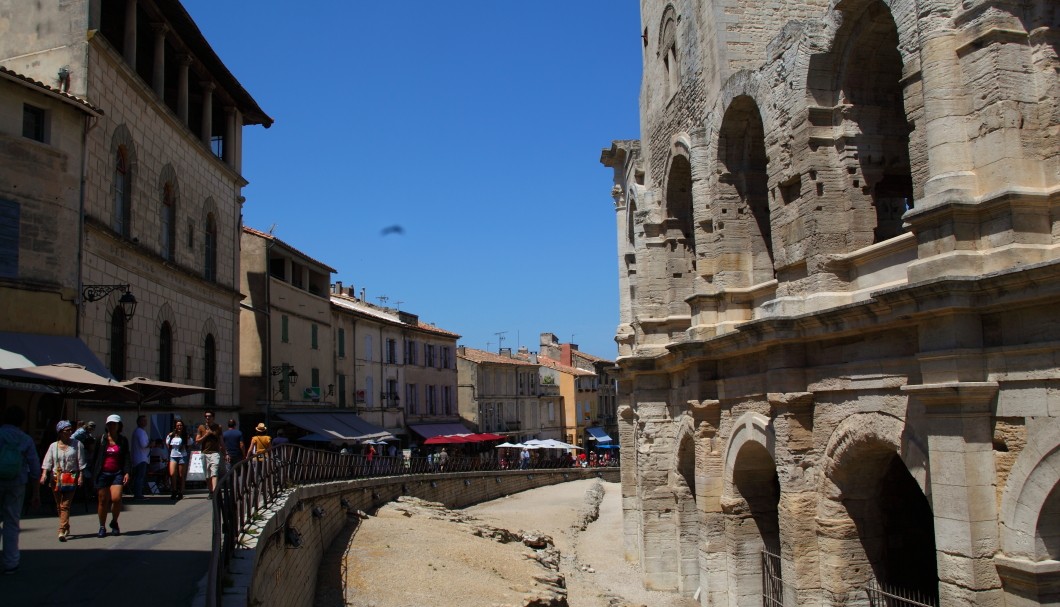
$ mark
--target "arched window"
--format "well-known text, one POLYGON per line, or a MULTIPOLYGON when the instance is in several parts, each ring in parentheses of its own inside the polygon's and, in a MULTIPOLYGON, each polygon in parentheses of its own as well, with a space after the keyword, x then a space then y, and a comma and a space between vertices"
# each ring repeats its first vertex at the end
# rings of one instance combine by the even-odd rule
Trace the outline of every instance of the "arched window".
POLYGON ((167 321, 162 323, 159 335, 159 362, 158 379, 164 381, 172 381, 173 359, 173 345, 171 324, 167 321))
POLYGON ((171 261, 175 260, 176 234, 176 196, 172 182, 166 182, 163 187, 163 192, 161 212, 161 254, 163 258, 171 261))
POLYGON ((112 374, 116 379, 120 380, 125 379, 126 373, 126 318, 123 309, 119 306, 114 309, 111 319, 110 353, 109 362, 109 367, 112 374))
POLYGON ((130 237, 131 195, 132 187, 129 161, 127 147, 120 145, 115 155, 114 180, 113 222, 112 226, 115 231, 126 237, 130 237))
POLYGON ((667 100, 675 94, 680 86, 680 68, 677 58, 677 17, 673 6, 668 6, 664 13, 660 30, 659 56, 662 61, 666 76, 666 94, 667 100))
POLYGON ((204 278, 209 281, 217 281, 217 228, 215 216, 212 212, 207 215, 204 243, 205 248, 204 255, 204 278))
MULTIPOLYGON (((204 387, 211 388, 216 388, 216 346, 214 338, 211 333, 206 336, 204 347, 204 387)), ((212 406, 216 404, 216 391, 205 392, 204 399, 204 405, 212 406)))

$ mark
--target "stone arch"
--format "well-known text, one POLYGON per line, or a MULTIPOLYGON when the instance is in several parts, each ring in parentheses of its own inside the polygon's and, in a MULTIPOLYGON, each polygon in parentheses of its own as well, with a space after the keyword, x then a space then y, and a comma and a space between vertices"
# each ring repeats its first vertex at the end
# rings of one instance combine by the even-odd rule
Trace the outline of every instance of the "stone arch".
POLYGON ((217 211, 216 204, 212 197, 208 197, 204 202, 203 206, 201 222, 203 249, 203 275, 206 280, 216 281, 218 277, 219 249, 219 234, 222 230, 220 216, 217 211))
POLYGON ((159 238, 160 254, 169 261, 176 261, 177 239, 180 210, 180 190, 178 176, 172 164, 167 163, 162 169, 159 175, 157 208, 159 209, 160 227, 160 234, 159 238))
POLYGON ((132 222, 132 208, 139 169, 136 144, 129 129, 124 123, 116 127, 111 138, 110 159, 114 163, 110 194, 107 199, 111 202, 111 226, 114 231, 126 237, 131 236, 132 222))
MULTIPOLYGON (((729 559, 728 569, 730 605, 751 607, 761 604, 763 564, 766 558, 778 559, 781 553, 779 514, 780 485, 775 456, 776 437, 769 419, 759 413, 747 412, 735 422, 725 455, 722 509, 725 519, 725 535, 720 540, 724 542, 729 559)), ((775 571, 778 575, 781 569, 777 567, 775 571)))
POLYGON ((871 581, 938 599, 938 582, 933 515, 928 497, 923 489, 927 484, 927 470, 907 467, 906 461, 919 461, 922 449, 908 432, 904 420, 877 412, 851 415, 842 421, 832 433, 823 455, 820 493, 822 497, 818 504, 818 540, 820 554, 832 555, 822 561, 822 581, 826 592, 836 596, 856 594, 871 581))
POLYGON ((739 278, 737 286, 748 286, 772 280, 775 276, 771 216, 768 195, 768 159, 765 144, 765 122, 756 99, 748 94, 735 95, 725 107, 717 134, 717 180, 713 203, 719 210, 714 213, 715 229, 728 235, 726 240, 733 249, 719 252, 723 254, 736 254, 740 260, 734 270, 739 278))
POLYGON ((1004 555, 1036 561, 1047 560, 1060 560, 1060 512, 1056 511, 1060 503, 1060 425, 1053 423, 1047 425, 1030 437, 1010 472, 1001 499, 1000 519, 1001 525, 1001 547, 1004 555))
POLYGON ((685 133, 679 133, 672 138, 671 150, 667 165, 665 187, 663 194, 665 215, 665 223, 664 230, 668 239, 683 247, 691 254, 693 268, 695 261, 695 236, 693 224, 694 212, 694 204, 692 196, 692 173, 690 137, 685 133))
POLYGON ((863 216, 875 218, 875 222, 853 220, 851 226, 853 248, 889 239, 904 232, 902 216, 913 207, 915 196, 913 165, 910 157, 911 121, 906 96, 907 83, 903 81, 903 68, 911 58, 902 49, 901 32, 887 2, 883 0, 851 0, 833 8, 835 25, 829 51, 812 56, 807 74, 807 91, 818 109, 811 113, 811 124, 832 127, 834 132, 833 183, 842 184, 833 196, 839 196, 863 216))

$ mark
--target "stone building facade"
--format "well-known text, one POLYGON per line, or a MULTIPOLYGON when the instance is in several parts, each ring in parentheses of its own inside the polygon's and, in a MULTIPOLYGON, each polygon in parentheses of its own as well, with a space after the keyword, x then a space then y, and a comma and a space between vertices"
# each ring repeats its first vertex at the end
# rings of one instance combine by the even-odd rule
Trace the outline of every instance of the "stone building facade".
POLYGON ((527 352, 513 353, 510 348, 502 348, 496 353, 460 345, 457 352, 457 362, 461 416, 479 432, 499 433, 509 437, 509 442, 517 443, 530 439, 562 438, 562 409, 557 406, 558 394, 547 394, 540 384, 542 367, 535 356, 527 352))
MULTIPOLYGON (((149 0, 76 0, 40 3, 0 0, 0 64, 103 108, 103 115, 82 129, 83 158, 77 245, 78 263, 76 333, 119 380, 140 376, 215 388, 211 393, 179 399, 156 409, 198 417, 201 407, 238 408, 239 243, 244 180, 241 174, 242 127, 252 125, 269 126, 272 121, 223 64, 180 3, 149 0), (125 320, 117 303, 125 289, 116 290, 100 301, 88 302, 80 296, 87 285, 126 285, 138 302, 134 317, 125 320)), ((114 406, 96 412, 97 422, 114 406)))
POLYGON ((614 170, 620 286, 619 401, 626 554, 642 563, 647 586, 696 596, 701 604, 731 607, 762 604, 764 593, 786 605, 864 605, 876 587, 917 594, 941 605, 1031 605, 1060 603, 1060 428, 1057 306, 1060 302, 1060 11, 1049 0, 797 0, 756 4, 727 0, 642 0, 641 141, 615 141, 600 160, 614 170))

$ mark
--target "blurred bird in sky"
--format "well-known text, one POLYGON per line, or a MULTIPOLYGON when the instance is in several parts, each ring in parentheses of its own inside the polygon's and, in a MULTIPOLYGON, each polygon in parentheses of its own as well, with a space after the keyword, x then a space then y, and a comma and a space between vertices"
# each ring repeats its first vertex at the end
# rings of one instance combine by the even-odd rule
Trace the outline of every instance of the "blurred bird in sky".
POLYGON ((404 228, 400 225, 394 224, 396 225, 387 226, 381 230, 381 235, 384 236, 391 234, 395 234, 404 235, 404 228))

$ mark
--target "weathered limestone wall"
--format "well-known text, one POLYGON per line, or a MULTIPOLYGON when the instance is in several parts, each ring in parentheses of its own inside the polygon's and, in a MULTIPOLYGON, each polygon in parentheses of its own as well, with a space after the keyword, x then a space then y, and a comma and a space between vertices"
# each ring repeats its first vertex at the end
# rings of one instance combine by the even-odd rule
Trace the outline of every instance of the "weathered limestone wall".
POLYGON ((879 583, 923 594, 945 605, 1051 605, 1060 593, 1060 526, 1051 523, 1060 509, 1060 476, 1053 468, 1060 449, 1056 307, 1060 302, 1060 113, 1056 99, 1060 17, 1050 1, 863 0, 751 4, 734 0, 695 2, 643 0, 644 62, 641 102, 642 142, 616 142, 600 159, 614 170, 620 280, 620 392, 626 457, 623 462, 626 553, 641 559, 646 586, 699 596, 702 605, 761 605, 764 550, 779 558, 778 598, 787 604, 866 605, 868 585, 879 583))

